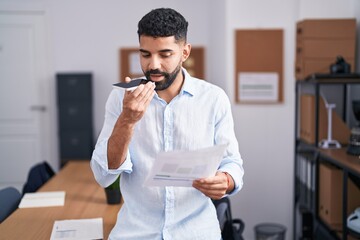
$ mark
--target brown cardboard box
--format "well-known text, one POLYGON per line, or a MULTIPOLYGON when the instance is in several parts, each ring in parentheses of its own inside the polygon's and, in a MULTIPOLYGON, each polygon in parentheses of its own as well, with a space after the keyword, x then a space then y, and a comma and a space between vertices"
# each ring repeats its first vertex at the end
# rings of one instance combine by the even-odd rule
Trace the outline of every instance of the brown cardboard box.
POLYGON ((342 214, 342 174, 341 170, 327 164, 320 164, 319 171, 320 176, 319 179, 319 215, 323 220, 329 224, 341 224, 342 214))
MULTIPOLYGON (((343 185, 343 172, 339 169, 329 164, 321 163, 319 169, 319 215, 323 221, 330 225, 334 226, 341 227, 342 221, 342 207, 343 185)), ((352 212, 353 212, 355 208, 360 206, 360 190, 348 177, 348 207, 347 216, 352 212)))
POLYGON ((300 38, 345 38, 356 39, 356 18, 350 19, 308 19, 301 21, 297 22, 297 37, 300 38))
MULTIPOLYGON (((330 65, 334 63, 335 63, 336 59, 330 58, 297 58, 295 68, 295 76, 297 80, 301 80, 305 79, 310 75, 316 73, 330 73, 330 65)), ((345 59, 351 66, 351 71, 355 70, 354 59, 348 58, 349 59, 345 59)))
POLYGON ((355 49, 356 43, 355 39, 305 39, 297 42, 297 54, 302 58, 332 58, 335 62, 336 57, 340 55, 346 59, 355 57, 355 49))
MULTIPOLYGON (((300 102, 300 138, 307 142, 311 144, 315 144, 315 96, 307 94, 303 94, 305 95, 301 95, 300 102)), ((347 144, 349 140, 350 134, 350 130, 346 124, 342 120, 335 111, 332 111, 332 138, 338 141, 343 144, 347 144)), ((319 119, 318 140, 320 141, 327 138, 327 129, 328 127, 327 112, 324 101, 320 96, 319 98, 320 102, 319 111, 319 119)))

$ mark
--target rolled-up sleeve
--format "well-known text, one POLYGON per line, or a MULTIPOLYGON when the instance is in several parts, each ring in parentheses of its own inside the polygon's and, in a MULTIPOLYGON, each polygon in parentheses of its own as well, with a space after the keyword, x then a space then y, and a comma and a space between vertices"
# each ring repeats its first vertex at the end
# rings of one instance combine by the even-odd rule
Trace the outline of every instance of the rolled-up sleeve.
POLYGON ((117 169, 109 169, 108 166, 107 152, 108 146, 108 141, 119 115, 120 115, 122 107, 123 91, 121 90, 113 89, 106 103, 106 108, 104 124, 94 149, 91 160, 90 165, 96 180, 101 186, 105 187, 109 185, 114 182, 119 174, 123 172, 132 173, 132 166, 131 157, 128 151, 127 156, 125 162, 117 169))
POLYGON ((239 149, 238 142, 235 135, 234 128, 234 124, 231 110, 231 106, 230 102, 228 98, 224 92, 221 93, 217 102, 215 133, 215 144, 226 144, 228 145, 218 170, 220 171, 229 173, 233 179, 235 185, 234 190, 229 194, 232 195, 240 191, 243 185, 243 177, 244 173, 243 164, 243 160, 240 154, 239 149))

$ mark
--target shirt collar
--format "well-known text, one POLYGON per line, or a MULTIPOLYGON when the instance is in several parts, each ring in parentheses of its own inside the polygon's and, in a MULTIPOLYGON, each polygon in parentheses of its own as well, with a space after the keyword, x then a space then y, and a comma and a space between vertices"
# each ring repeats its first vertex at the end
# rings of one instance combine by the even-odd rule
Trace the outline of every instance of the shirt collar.
POLYGON ((194 82, 195 81, 196 81, 186 70, 185 68, 182 68, 182 71, 184 75, 184 82, 182 88, 180 92, 182 94, 186 94, 186 93, 192 96, 195 94, 196 94, 196 88, 194 82))

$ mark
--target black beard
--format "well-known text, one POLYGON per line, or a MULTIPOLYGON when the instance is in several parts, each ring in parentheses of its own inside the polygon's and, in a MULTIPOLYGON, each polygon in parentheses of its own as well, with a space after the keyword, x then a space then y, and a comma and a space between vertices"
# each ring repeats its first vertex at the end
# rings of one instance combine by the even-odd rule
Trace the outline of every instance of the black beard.
POLYGON ((159 70, 158 69, 146 71, 144 74, 148 81, 152 81, 153 82, 150 77, 151 74, 161 74, 163 77, 164 75, 164 80, 160 82, 155 82, 155 90, 158 91, 164 90, 171 86, 172 82, 173 83, 181 69, 181 65, 179 64, 173 72, 169 73, 166 72, 162 72, 159 70))

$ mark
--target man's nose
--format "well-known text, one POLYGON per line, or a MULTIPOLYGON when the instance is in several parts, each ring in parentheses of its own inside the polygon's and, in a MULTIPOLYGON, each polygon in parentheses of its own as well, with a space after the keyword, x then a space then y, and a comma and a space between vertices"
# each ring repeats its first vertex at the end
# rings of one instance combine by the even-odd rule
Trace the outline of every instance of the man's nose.
POLYGON ((160 65, 160 60, 159 58, 154 56, 154 58, 153 56, 150 60, 149 67, 151 69, 160 69, 161 63, 160 65))

